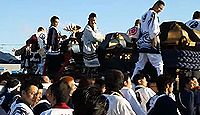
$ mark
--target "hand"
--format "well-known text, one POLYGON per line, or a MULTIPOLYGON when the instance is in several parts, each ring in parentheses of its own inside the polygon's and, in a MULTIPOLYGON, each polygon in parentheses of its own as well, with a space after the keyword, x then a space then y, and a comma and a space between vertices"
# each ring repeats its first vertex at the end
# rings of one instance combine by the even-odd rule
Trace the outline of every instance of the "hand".
POLYGON ((152 47, 154 48, 158 47, 157 46, 160 42, 159 36, 158 36, 154 38, 153 37, 151 44, 152 42, 152 47))

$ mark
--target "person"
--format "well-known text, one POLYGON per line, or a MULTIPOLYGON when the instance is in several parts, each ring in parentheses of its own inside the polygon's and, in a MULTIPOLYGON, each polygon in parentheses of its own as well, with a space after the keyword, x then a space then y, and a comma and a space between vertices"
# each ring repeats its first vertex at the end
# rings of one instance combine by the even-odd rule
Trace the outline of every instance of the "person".
POLYGON ((70 97, 67 103, 71 109, 72 107, 73 109, 72 99, 71 98, 73 93, 77 88, 76 84, 75 83, 74 78, 70 76, 65 76, 61 78, 60 81, 61 81, 60 86, 61 90, 66 89, 64 88, 68 86, 72 89, 71 90, 69 95, 70 97))
POLYGON ((196 109, 196 111, 195 109, 196 115, 199 115, 200 113, 200 88, 199 83, 197 77, 193 76, 192 76, 194 87, 192 89, 194 93, 194 99, 195 97, 194 101, 194 105, 196 109))
POLYGON ((74 105, 74 115, 106 115, 108 108, 108 103, 106 97, 101 94, 101 92, 98 87, 92 86, 87 86, 89 87, 79 88, 77 89, 72 96, 72 101, 74 105))
POLYGON ((39 102, 38 101, 37 106, 36 104, 34 108, 33 106, 33 111, 34 115, 39 115, 43 112, 47 110, 51 109, 51 103, 47 100, 52 96, 50 95, 49 95, 51 91, 50 92, 51 86, 52 85, 50 85, 43 96, 39 102))
POLYGON ((104 94, 103 95, 108 99, 109 105, 107 113, 107 115, 136 115, 135 110, 134 112, 130 104, 123 96, 123 95, 120 90, 123 86, 124 79, 124 75, 120 70, 112 69, 106 72, 105 78, 106 90, 104 94))
POLYGON ((193 93, 192 88, 194 88, 193 79, 190 77, 185 76, 181 76, 181 78, 179 84, 180 82, 179 86, 180 85, 179 89, 180 87, 180 92, 178 93, 177 100, 178 106, 181 114, 184 115, 194 115, 195 113, 194 98, 195 100, 194 95, 194 91, 193 93))
POLYGON ((38 102, 41 100, 43 92, 43 87, 42 83, 39 83, 38 88, 37 94, 35 95, 33 99, 34 101, 33 105, 30 106, 33 108, 36 106, 37 106, 38 102))
POLYGON ((124 83, 123 88, 119 91, 121 91, 125 99, 127 99, 127 100, 131 105, 132 109, 134 110, 137 115, 146 115, 146 113, 142 108, 136 97, 136 95, 132 88, 132 85, 129 73, 124 73, 124 83))
POLYGON ((37 95, 38 87, 38 86, 35 82, 31 81, 25 81, 27 82, 23 82, 20 88, 20 93, 21 97, 12 103, 10 109, 9 115, 23 115, 21 114, 28 115, 34 115, 33 111, 32 110, 31 105, 35 104, 34 103, 34 96, 37 95))
POLYGON ((31 69, 32 70, 31 73, 33 73, 33 72, 37 74, 39 72, 35 72, 38 71, 37 68, 34 68, 34 64, 35 65, 36 65, 35 67, 39 67, 39 65, 41 65, 43 58, 40 58, 43 56, 40 56, 41 49, 44 48, 45 44, 44 41, 46 37, 46 32, 44 28, 40 26, 39 28, 38 26, 37 32, 30 37, 26 42, 26 51, 25 56, 22 56, 22 60, 24 64, 24 65, 28 64, 28 68, 33 68, 33 70, 31 69), (29 63, 26 63, 27 62, 29 63))
POLYGON ((19 89, 21 85, 21 82, 17 79, 13 79, 13 78, 9 80, 8 80, 5 86, 6 89, 0 94, 0 104, 1 108, 2 108, 4 109, 6 113, 10 110, 10 107, 12 103, 13 102, 20 97, 19 93, 19 89))
POLYGON ((141 33, 140 37, 137 42, 137 47, 139 51, 139 57, 134 69, 133 73, 132 78, 139 72, 137 71, 144 69, 145 64, 149 61, 155 67, 157 71, 157 75, 159 76, 159 75, 163 74, 163 63, 160 48, 160 41, 159 36, 160 32, 158 15, 164 8, 165 4, 163 1, 159 0, 152 6, 154 7, 151 8, 142 16, 141 21, 141 29, 140 27, 141 33))
POLYGON ((90 71, 98 71, 96 70, 100 65, 98 58, 97 51, 96 53, 98 45, 95 43, 103 41, 104 37, 103 36, 99 31, 97 27, 97 17, 95 13, 90 13, 89 17, 88 18, 88 23, 85 28, 83 32, 82 38, 83 44, 83 58, 85 66, 88 68, 88 72, 87 72, 88 74, 92 72, 90 71))
POLYGON ((45 43, 44 42, 46 41, 44 41, 46 37, 46 32, 44 28, 40 26, 39 28, 38 26, 37 32, 34 34, 26 41, 26 45, 30 47, 32 53, 33 52, 37 52, 40 48, 44 48, 45 43))
POLYGON ((59 49, 60 36, 57 29, 59 25, 59 17, 55 16, 52 16, 50 20, 51 24, 49 28, 48 34, 47 37, 47 50, 51 51, 49 52, 54 51, 58 51, 59 49))
POLYGON ((131 39, 132 42, 136 42, 139 37, 140 33, 141 20, 140 19, 136 19, 135 22, 135 23, 134 27, 128 29, 127 34, 131 39))
POLYGON ((190 20, 185 23, 189 28, 194 29, 200 31, 200 11, 195 11, 193 14, 192 20, 190 20))
POLYGON ((52 108, 42 112, 40 115, 46 115, 48 114, 53 115, 57 115, 64 114, 73 115, 73 112, 74 110, 70 108, 67 104, 67 103, 69 99, 69 95, 71 90, 70 86, 64 87, 66 88, 61 89, 60 85, 61 83, 61 81, 59 81, 54 83, 50 86, 50 90, 47 95, 48 95, 48 100, 51 104, 52 108))
MULTIPOLYGON (((168 91, 173 88, 173 84, 174 80, 173 81, 172 77, 161 75, 156 82, 158 91, 153 97, 151 97, 147 103, 147 115, 178 115, 176 102, 170 97, 167 95, 171 92, 168 91)), ((184 113, 183 115, 185 115, 184 113)))
POLYGON ((147 112, 146 104, 149 100, 149 99, 155 95, 155 93, 151 88, 147 87, 148 82, 147 81, 148 75, 143 73, 139 73, 141 74, 136 74, 133 79, 133 83, 136 85, 135 90, 136 95, 137 99, 140 103, 142 108, 145 112, 146 114, 147 112))

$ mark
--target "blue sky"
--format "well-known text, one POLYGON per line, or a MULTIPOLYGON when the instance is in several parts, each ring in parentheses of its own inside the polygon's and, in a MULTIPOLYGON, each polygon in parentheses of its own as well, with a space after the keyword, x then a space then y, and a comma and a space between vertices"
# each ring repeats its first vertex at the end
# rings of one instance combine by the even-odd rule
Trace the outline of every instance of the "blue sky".
MULTIPOLYGON (((59 28, 62 34, 70 34, 62 30, 64 26, 70 23, 75 23, 81 25, 82 29, 87 24, 87 18, 89 13, 94 12, 97 14, 97 23, 98 27, 103 34, 106 34, 110 32, 126 32, 133 24, 135 19, 140 18, 142 14, 150 8, 154 4, 156 0, 1 0, 0 9, 1 13, 0 30, 0 51, 9 52, 13 48, 17 48, 26 43, 25 42, 36 30, 40 26, 47 28, 49 27, 49 20, 53 15, 57 15, 60 19, 60 23, 59 28)), ((164 11, 160 14, 160 18, 161 24, 163 21, 176 20, 184 22, 192 18, 193 11, 200 10, 199 6, 200 2, 199 0, 164 0, 166 4, 164 11)))

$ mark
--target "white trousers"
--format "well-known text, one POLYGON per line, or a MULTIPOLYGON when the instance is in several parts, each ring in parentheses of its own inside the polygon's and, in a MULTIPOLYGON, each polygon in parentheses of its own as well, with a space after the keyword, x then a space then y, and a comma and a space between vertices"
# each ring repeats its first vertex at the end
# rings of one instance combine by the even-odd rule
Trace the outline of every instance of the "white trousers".
POLYGON ((139 72, 137 71, 144 69, 145 65, 148 61, 149 60, 151 64, 155 67, 157 71, 157 75, 159 76, 159 75, 163 74, 163 64, 164 66, 161 54, 157 54, 143 53, 139 53, 139 58, 137 63, 135 64, 135 68, 133 72, 132 78, 139 72))

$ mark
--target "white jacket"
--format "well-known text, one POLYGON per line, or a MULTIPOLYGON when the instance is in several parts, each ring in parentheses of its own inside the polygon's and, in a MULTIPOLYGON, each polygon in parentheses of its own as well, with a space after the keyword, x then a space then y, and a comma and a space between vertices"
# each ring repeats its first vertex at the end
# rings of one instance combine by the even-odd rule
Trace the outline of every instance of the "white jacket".
POLYGON ((130 88, 124 87, 121 89, 121 91, 124 97, 130 104, 132 108, 135 112, 137 115, 146 115, 146 114, 142 108, 141 107, 141 106, 136 97, 136 96, 135 92, 130 88))
POLYGON ((137 114, 133 111, 131 106, 129 102, 124 98, 120 96, 116 95, 112 95, 104 94, 104 96, 108 99, 109 103, 109 107, 107 113, 107 115, 135 115, 137 114))
POLYGON ((140 97, 141 101, 141 103, 140 103, 142 108, 143 108, 146 113, 147 111, 146 104, 149 100, 149 99, 155 95, 156 94, 151 88, 145 87, 141 85, 138 85, 134 88, 138 90, 135 91, 135 93, 138 93, 140 97), (137 89, 138 88, 140 89, 137 89))
POLYGON ((83 57, 85 65, 85 66, 90 67, 96 67, 100 66, 100 65, 97 54, 96 53, 96 48, 99 47, 95 45, 96 42, 100 42, 103 41, 104 37, 102 35, 97 29, 96 27, 94 30, 88 25, 87 24, 84 30, 82 38, 83 44, 83 57))

